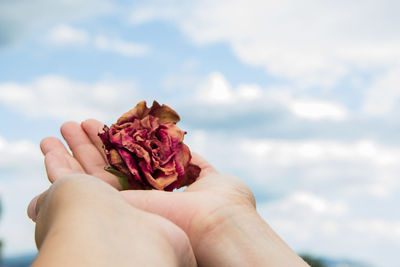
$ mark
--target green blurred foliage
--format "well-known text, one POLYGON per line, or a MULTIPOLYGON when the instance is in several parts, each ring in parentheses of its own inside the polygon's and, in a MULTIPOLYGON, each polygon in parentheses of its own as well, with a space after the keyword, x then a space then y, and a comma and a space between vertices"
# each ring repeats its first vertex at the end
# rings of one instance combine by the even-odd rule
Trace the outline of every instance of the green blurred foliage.
MULTIPOLYGON (((2 261, 2 253, 3 243, 2 239, 0 239, 0 264, 2 261)), ((2 202, 0 197, 0 218, 1 220, 2 210, 2 202)))
POLYGON ((303 259, 305 261, 312 267, 327 267, 327 265, 323 263, 323 262, 320 258, 307 254, 300 254, 300 255, 303 259))

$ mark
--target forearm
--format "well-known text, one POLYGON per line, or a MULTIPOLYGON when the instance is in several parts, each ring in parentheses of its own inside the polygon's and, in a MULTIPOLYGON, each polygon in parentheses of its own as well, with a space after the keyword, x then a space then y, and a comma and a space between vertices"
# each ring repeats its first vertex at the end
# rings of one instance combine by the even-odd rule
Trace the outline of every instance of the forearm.
POLYGON ((289 266, 293 267, 298 266, 309 266, 280 238, 263 219, 254 211, 243 211, 241 212, 233 212, 220 221, 218 225, 207 233, 195 249, 196 258, 201 259, 198 266, 255 266, 272 267, 289 266))

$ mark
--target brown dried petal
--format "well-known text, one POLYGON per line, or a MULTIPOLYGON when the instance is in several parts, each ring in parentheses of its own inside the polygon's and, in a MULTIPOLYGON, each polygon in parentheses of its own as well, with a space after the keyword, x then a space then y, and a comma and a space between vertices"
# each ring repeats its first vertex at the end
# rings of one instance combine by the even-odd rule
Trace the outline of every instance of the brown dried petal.
POLYGON ((178 173, 174 172, 167 174, 160 172, 158 173, 160 174, 155 177, 153 177, 152 173, 149 172, 146 167, 144 162, 140 162, 139 165, 141 167, 142 171, 144 174, 148 183, 154 188, 158 190, 163 190, 168 186, 175 182, 178 178, 178 173))
POLYGON ((164 104, 160 106, 158 102, 154 100, 152 107, 150 108, 149 115, 159 118, 159 123, 164 123, 162 124, 169 123, 174 123, 174 124, 180 121, 180 118, 178 114, 172 109, 168 106, 164 104))
POLYGON ((134 108, 129 111, 125 113, 118 119, 117 124, 122 124, 128 122, 132 122, 135 118, 140 120, 144 118, 148 115, 151 115, 155 117, 159 118, 159 123, 176 123, 180 121, 179 115, 172 109, 166 105, 161 105, 156 101, 153 102, 151 108, 147 108, 146 101, 141 101, 134 108))
POLYGON ((131 122, 135 119, 139 119, 140 120, 146 116, 147 115, 148 115, 150 109, 148 107, 147 109, 146 101, 141 101, 132 109, 125 113, 118 119, 117 124, 122 124, 127 122, 131 122))
POLYGON ((189 185, 196 181, 196 180, 199 176, 201 171, 201 168, 195 164, 189 163, 188 167, 186 168, 185 169, 185 173, 184 177, 179 186, 180 187, 184 186, 189 185))

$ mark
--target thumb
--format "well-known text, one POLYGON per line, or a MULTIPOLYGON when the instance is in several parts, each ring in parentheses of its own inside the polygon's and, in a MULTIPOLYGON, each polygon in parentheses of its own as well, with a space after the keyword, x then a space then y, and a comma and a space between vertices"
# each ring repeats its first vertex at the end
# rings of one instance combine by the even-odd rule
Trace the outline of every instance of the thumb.
POLYGON ((42 193, 43 194, 38 195, 31 200, 28 206, 27 211, 28 216, 32 221, 36 222, 37 215, 42 204, 47 194, 49 189, 48 189, 42 193))

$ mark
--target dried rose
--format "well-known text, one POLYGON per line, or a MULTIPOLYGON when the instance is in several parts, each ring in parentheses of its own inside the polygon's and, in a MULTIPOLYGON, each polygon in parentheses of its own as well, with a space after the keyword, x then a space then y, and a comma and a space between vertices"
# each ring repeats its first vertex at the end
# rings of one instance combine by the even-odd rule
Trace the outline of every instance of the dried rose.
POLYGON ((105 125, 102 132, 98 134, 104 145, 104 149, 110 166, 106 167, 106 170, 118 176, 120 183, 124 189, 155 189, 169 191, 193 183, 199 175, 201 169, 198 166, 191 163, 191 154, 189 149, 183 142, 185 132, 180 129, 175 125, 180 119, 178 114, 168 106, 164 105, 160 106, 155 100, 151 108, 147 108, 146 101, 137 103, 136 107, 121 116, 116 123, 109 128, 105 125))

